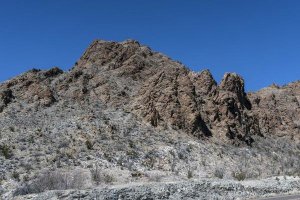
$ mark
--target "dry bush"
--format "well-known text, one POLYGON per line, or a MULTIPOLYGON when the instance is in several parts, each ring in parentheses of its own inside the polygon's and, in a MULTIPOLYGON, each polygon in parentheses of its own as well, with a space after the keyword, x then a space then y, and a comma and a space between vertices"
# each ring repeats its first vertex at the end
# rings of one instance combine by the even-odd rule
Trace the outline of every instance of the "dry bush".
POLYGON ((8 147, 5 143, 4 145, 1 145, 0 148, 0 152, 6 159, 10 159, 13 155, 12 151, 9 146, 8 147))
POLYGON ((101 185, 99 184, 104 183, 108 184, 111 183, 115 181, 115 178, 111 175, 102 171, 98 166, 95 166, 94 168, 90 170, 92 179, 96 185, 101 185))
POLYGON ((247 179, 246 178, 246 172, 245 171, 237 170, 239 171, 232 172, 232 177, 237 180, 240 181, 247 179))
POLYGON ((214 172, 214 176, 220 179, 223 179, 224 177, 225 171, 224 173, 224 168, 216 168, 214 172))
POLYGON ((101 171, 99 167, 97 165, 96 167, 90 170, 92 179, 98 186, 100 184, 102 180, 101 171))
POLYGON ((35 179, 30 182, 31 183, 26 183, 22 186, 17 189, 14 193, 15 196, 36 193, 40 193, 49 190, 60 190, 75 189, 79 189, 84 188, 84 186, 86 182, 86 178, 85 174, 81 171, 70 172, 58 171, 46 171, 45 173, 41 174, 35 179))
POLYGON ((159 174, 154 174, 156 175, 152 175, 148 177, 148 180, 151 182, 161 182, 161 181, 163 177, 159 174))
POLYGON ((187 178, 189 179, 193 178, 194 174, 194 171, 190 169, 189 169, 187 173, 187 178))

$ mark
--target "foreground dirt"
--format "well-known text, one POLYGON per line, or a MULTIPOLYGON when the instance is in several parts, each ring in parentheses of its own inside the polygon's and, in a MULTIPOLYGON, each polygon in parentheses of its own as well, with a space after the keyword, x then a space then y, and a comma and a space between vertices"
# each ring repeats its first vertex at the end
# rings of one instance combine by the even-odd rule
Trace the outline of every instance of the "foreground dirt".
POLYGON ((273 196, 277 194, 292 193, 300 189, 300 178, 290 178, 286 180, 282 179, 282 180, 267 179, 258 181, 245 181, 241 182, 231 181, 209 180, 180 182, 158 183, 141 183, 111 186, 102 188, 97 188, 86 190, 51 191, 37 195, 31 195, 13 198, 16 200, 27 199, 35 200, 58 199, 68 200, 69 199, 96 199, 125 200, 150 199, 181 200, 179 199, 194 200, 199 199, 203 200, 207 199, 226 200, 248 199, 253 198, 257 199, 264 196, 273 196))

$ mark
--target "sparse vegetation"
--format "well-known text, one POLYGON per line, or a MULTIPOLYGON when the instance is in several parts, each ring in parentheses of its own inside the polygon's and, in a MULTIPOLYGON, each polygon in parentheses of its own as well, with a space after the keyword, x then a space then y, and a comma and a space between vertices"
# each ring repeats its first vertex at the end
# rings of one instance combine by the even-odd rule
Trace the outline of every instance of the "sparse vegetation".
POLYGON ((187 178, 189 179, 193 178, 194 174, 194 173, 190 168, 187 173, 187 178))
POLYGON ((102 181, 102 178, 100 169, 96 164, 95 168, 93 168, 90 170, 92 179, 98 186, 102 181))
POLYGON ((159 174, 156 174, 149 176, 148 179, 150 182, 161 182, 161 181, 163 177, 159 174))
POLYGON ((214 176, 220 179, 223 179, 224 177, 224 168, 216 168, 214 172, 214 176))
POLYGON ((93 144, 90 140, 88 140, 85 142, 87 149, 92 150, 94 145, 93 144))
POLYGON ((135 178, 141 178, 143 175, 143 173, 138 171, 133 171, 131 174, 132 177, 135 178))
POLYGON ((13 154, 12 153, 12 149, 11 151, 10 147, 5 144, 0 146, 0 151, 3 156, 7 159, 10 159, 11 158, 13 154))
POLYGON ((240 181, 242 181, 246 179, 246 172, 245 171, 241 171, 240 170, 232 172, 232 177, 237 180, 240 181))
POLYGON ((47 171, 39 176, 30 183, 25 183, 14 192, 14 195, 24 195, 34 193, 39 193, 43 192, 47 190, 61 190, 74 189, 83 188, 85 184, 86 179, 84 174, 80 171, 69 172, 59 171, 47 171))
POLYGON ((109 184, 115 181, 114 177, 110 174, 106 173, 104 174, 103 175, 103 179, 104 183, 109 184))
POLYGON ((111 183, 115 181, 114 177, 110 174, 103 171, 96 165, 95 167, 90 170, 92 179, 96 185, 101 185, 99 184, 104 183, 108 184, 111 183))
POLYGON ((9 129, 11 132, 15 132, 15 127, 11 126, 10 125, 9 129))
POLYGON ((20 181, 20 174, 16 171, 15 170, 12 174, 12 179, 13 177, 16 181, 20 181))

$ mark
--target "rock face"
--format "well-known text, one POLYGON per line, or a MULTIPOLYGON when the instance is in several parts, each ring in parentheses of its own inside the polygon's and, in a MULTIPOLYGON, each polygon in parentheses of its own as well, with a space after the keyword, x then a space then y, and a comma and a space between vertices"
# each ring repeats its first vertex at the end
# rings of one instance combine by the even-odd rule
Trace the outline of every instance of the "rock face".
POLYGON ((142 46, 136 41, 129 40, 121 43, 99 41, 95 41, 87 50, 70 73, 65 75, 67 80, 57 85, 60 88, 64 88, 60 94, 62 99, 66 97, 77 98, 87 98, 91 100, 99 98, 111 106, 121 107, 135 114, 143 121, 157 127, 169 127, 176 130, 182 130, 199 138, 207 137, 215 135, 225 138, 243 140, 250 144, 252 131, 257 133, 257 121, 249 112, 251 109, 251 104, 244 91, 244 82, 238 75, 229 73, 225 75, 222 83, 218 86, 209 71, 205 70, 198 74, 193 73, 181 64, 170 59, 162 54, 151 51, 148 47, 142 46))
POLYGON ((4 91, 2 94, 2 99, 4 99, 3 104, 6 105, 12 101, 13 98, 16 101, 23 101, 30 104, 37 104, 41 106, 49 106, 55 102, 56 100, 54 96, 55 91, 53 89, 51 85, 52 80, 64 72, 56 67, 47 71, 43 71, 35 69, 33 69, 16 78, 13 79, 1 85, 4 91))
POLYGON ((268 134, 275 135, 281 137, 286 136, 299 141, 300 133, 300 109, 299 105, 300 97, 300 82, 298 81, 281 87, 274 85, 265 88, 261 90, 256 93, 250 93, 249 96, 251 100, 253 107, 253 112, 258 116, 261 132, 264 134, 268 134))
POLYGON ((33 70, 1 85, 1 111, 12 101, 24 100, 37 106, 50 106, 57 101, 74 100, 78 102, 91 102, 99 100, 110 106, 123 109, 134 114, 142 121, 156 127, 167 129, 181 130, 198 138, 206 138, 214 136, 238 145, 242 141, 250 145, 253 141, 252 135, 275 134, 285 134, 292 130, 292 137, 297 137, 299 128, 299 83, 292 84, 283 88, 267 88, 255 94, 250 94, 251 102, 244 90, 244 80, 238 75, 234 73, 226 73, 218 86, 208 69, 198 73, 192 72, 182 65, 159 53, 151 51, 148 47, 140 45, 137 41, 129 40, 120 43, 97 40, 93 42, 73 68, 69 72, 63 73, 59 68, 54 68, 48 71, 33 70))

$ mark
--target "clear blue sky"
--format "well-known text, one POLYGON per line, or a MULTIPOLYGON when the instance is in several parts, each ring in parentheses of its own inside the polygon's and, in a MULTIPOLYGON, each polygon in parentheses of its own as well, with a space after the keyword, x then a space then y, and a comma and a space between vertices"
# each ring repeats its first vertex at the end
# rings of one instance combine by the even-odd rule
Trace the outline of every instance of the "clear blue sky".
POLYGON ((149 45, 153 49, 180 61, 193 70, 197 71, 207 68, 211 70, 215 78, 219 82, 225 72, 236 72, 242 75, 246 81, 246 90, 255 90, 274 83, 283 84, 300 79, 300 0, 294 0, 154 0, 150 1, 134 0, 56 0, 9 0, 0 2, 0 82, 32 68, 46 69, 54 66, 58 66, 65 70, 70 68, 94 39, 100 39, 121 41, 130 38, 138 40, 143 44, 149 45))

